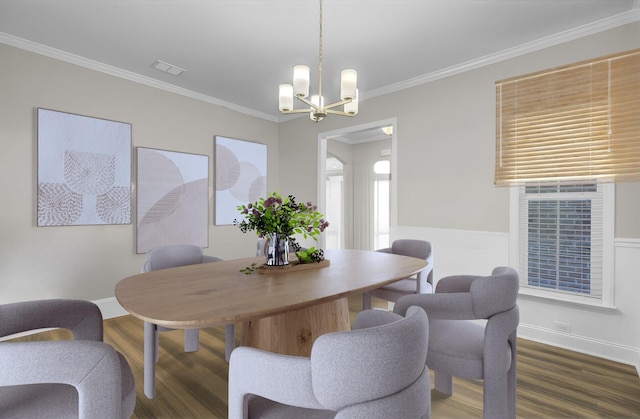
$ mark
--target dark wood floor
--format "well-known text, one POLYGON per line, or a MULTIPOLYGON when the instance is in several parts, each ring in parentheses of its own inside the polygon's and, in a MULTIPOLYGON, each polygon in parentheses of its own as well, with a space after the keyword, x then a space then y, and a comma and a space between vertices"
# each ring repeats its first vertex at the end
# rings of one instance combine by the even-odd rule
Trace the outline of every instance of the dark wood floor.
MULTIPOLYGON (((521 339, 518 350, 517 414, 519 418, 640 418, 640 381, 634 367, 521 339)), ((183 331, 162 332, 160 340, 160 359, 157 365, 157 396, 151 401, 143 394, 143 322, 131 316, 105 320, 105 340, 125 355, 131 365, 136 381, 138 395, 134 418, 227 418, 227 380, 228 366, 224 359, 224 327, 204 329, 200 332, 200 350, 195 353, 184 353, 182 345, 183 331)), ((432 390, 432 418, 482 418, 482 382, 454 378, 454 395, 448 398, 432 390)), ((353 316, 360 306, 360 298, 353 298, 350 302, 353 316)))

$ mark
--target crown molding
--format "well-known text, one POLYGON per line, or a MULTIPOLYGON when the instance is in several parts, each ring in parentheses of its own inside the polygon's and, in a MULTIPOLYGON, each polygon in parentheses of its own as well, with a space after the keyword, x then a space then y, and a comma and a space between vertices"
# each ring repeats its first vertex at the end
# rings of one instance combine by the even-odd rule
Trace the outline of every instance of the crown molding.
MULTIPOLYGON (((460 64, 376 89, 361 93, 360 101, 396 92, 483 67, 574 40, 621 26, 634 22, 640 21, 640 0, 635 0, 633 9, 623 13, 556 34, 460 64)), ((124 79, 219 106, 230 110, 276 123, 282 122, 296 118, 290 117, 276 116, 251 109, 233 103, 157 80, 60 50, 0 32, 0 43, 18 48, 124 79)))
POLYGON ((0 32, 0 43, 69 63, 144 85, 180 95, 216 105, 230 110, 274 122, 278 122, 277 117, 210 96, 187 89, 183 88, 138 74, 83 57, 37 43, 2 32, 0 32))
POLYGON ((396 92, 476 69, 564 43, 598 33, 634 22, 640 21, 640 0, 636 0, 633 9, 623 13, 562 32, 527 43, 473 60, 387 86, 362 93, 360 101, 396 92))

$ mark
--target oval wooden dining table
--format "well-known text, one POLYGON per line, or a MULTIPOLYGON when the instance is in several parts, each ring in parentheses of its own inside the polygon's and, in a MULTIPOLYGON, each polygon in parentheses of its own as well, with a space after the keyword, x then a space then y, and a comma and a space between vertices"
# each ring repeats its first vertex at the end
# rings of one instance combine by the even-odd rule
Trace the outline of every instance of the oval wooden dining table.
MULTIPOLYGON (((427 267, 427 260, 380 252, 342 249, 325 251, 326 263, 312 267, 301 265, 279 268, 258 268, 248 275, 240 271, 255 263, 257 267, 264 263, 264 257, 238 259, 159 270, 130 276, 118 282, 115 288, 115 295, 122 307, 134 316, 145 321, 145 334, 152 332, 146 330, 148 324, 178 329, 189 329, 243 323, 241 344, 279 353, 309 357, 314 340, 321 334, 351 329, 347 296, 368 291, 413 275, 427 267)), ((157 355, 153 340, 145 338, 145 394, 152 399, 155 393, 155 360, 157 355)))

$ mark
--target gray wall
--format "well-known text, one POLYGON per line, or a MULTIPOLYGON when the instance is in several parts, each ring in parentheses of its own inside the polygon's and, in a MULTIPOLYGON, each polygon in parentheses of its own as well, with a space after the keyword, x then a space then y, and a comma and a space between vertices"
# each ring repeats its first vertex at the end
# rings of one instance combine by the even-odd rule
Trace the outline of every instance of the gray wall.
MULTIPOLYGON (((381 96, 361 102, 359 115, 355 119, 335 117, 329 117, 319 124, 309 123, 308 117, 282 123, 280 127, 280 158, 296 176, 287 176, 281 180, 281 187, 311 199, 316 199, 317 148, 318 134, 356 125, 397 117, 398 157, 398 225, 404 225, 467 230, 509 232, 509 188, 498 188, 493 186, 493 174, 495 150, 495 81, 502 79, 613 53, 640 47, 640 22, 628 25, 419 86, 392 94, 381 96)), ((635 216, 640 212, 640 183, 617 184, 616 237, 640 238, 640 217, 635 216)))
MULTIPOLYGON (((113 297, 115 283, 124 277, 140 272, 145 256, 135 254, 135 225, 101 226, 36 227, 36 111, 38 107, 131 123, 133 147, 142 146, 209 156, 210 177, 209 194, 213 194, 213 157, 214 135, 221 135, 268 144, 268 181, 270 190, 277 189, 279 175, 278 130, 277 124, 244 115, 213 105, 0 44, 0 145, 0 189, 2 196, 0 224, 0 303, 39 298, 64 297, 94 300, 113 297)), ((205 253, 226 258, 252 256, 255 251, 255 234, 244 235, 232 226, 212 226, 213 207, 209 207, 209 246, 205 253)))

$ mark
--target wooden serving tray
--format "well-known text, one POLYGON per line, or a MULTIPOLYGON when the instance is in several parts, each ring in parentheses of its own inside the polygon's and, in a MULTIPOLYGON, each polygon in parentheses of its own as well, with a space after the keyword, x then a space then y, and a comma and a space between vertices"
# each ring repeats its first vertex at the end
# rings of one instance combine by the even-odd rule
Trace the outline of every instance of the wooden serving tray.
POLYGON ((319 262, 315 262, 303 264, 300 263, 296 260, 290 261, 290 265, 280 266, 271 266, 263 264, 258 267, 256 271, 261 274, 271 274, 285 272, 289 273, 299 271, 310 269, 314 269, 326 267, 330 265, 330 260, 326 259, 319 262))

